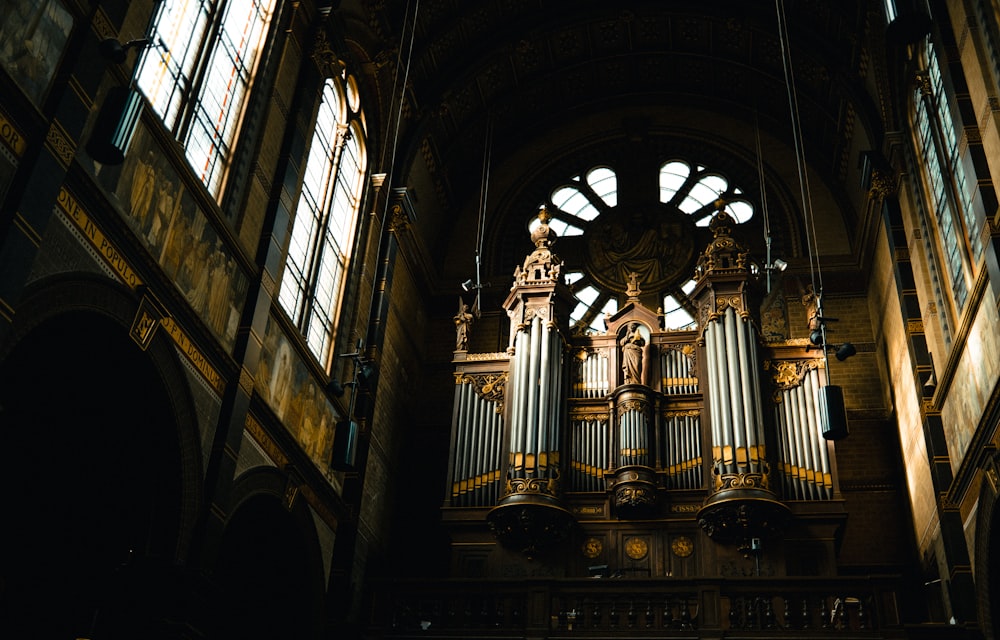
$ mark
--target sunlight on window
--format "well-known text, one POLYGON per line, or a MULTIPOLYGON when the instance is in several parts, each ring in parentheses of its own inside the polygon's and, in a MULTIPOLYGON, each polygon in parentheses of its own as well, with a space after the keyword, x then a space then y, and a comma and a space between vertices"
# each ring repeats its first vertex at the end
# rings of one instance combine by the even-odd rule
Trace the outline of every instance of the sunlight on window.
POLYGON ((724 210, 735 219, 737 223, 743 223, 749 221, 753 214, 753 208, 751 204, 746 201, 739 200, 728 203, 724 210))
POLYGON ((305 167, 303 185, 293 224, 290 244, 279 292, 279 302, 302 332, 312 352, 325 366, 333 343, 344 277, 348 266, 360 202, 366 165, 363 131, 358 120, 346 126, 346 99, 336 80, 326 80, 305 167))
POLYGON ((152 34, 153 45, 144 52, 136 72, 136 84, 146 96, 154 112, 162 118, 166 127, 176 134, 186 130, 183 144, 188 160, 197 175, 213 194, 218 193, 228 162, 260 50, 266 36, 274 0, 253 0, 237 3, 203 0, 166 0, 160 8, 152 34), (224 11, 216 29, 209 28, 224 11))
POLYGON ((617 205, 617 177, 614 171, 606 167, 598 167, 587 173, 587 182, 594 191, 609 207, 613 207, 617 205))
POLYGON ((713 175, 706 175, 690 188, 689 196, 693 198, 703 206, 711 203, 718 199, 720 195, 726 191, 728 187, 727 181, 719 176, 713 175))
MULTIPOLYGON (((672 294, 664 297, 663 305, 664 325, 665 329, 684 329, 693 328, 695 324, 695 320, 691 314, 684 308, 679 300, 672 294)), ((685 295, 689 295, 693 291, 696 284, 695 279, 691 279, 684 283, 681 288, 685 295)))
POLYGON ((152 35, 153 45, 145 49, 135 74, 136 84, 148 99, 153 111, 161 117, 169 130, 174 127, 185 95, 189 92, 193 73, 209 22, 209 2, 188 2, 168 1, 161 4, 152 35))
MULTIPOLYGON (((754 209, 738 187, 731 185, 728 178, 699 164, 690 164, 682 160, 671 160, 659 167, 659 200, 671 209, 688 214, 696 226, 707 228, 715 211, 715 204, 720 198, 727 202, 725 209, 738 224, 753 219, 754 209)), ((560 235, 583 235, 605 227, 598 218, 609 209, 615 209, 610 214, 615 225, 615 216, 624 215, 614 208, 618 206, 618 173, 609 165, 598 165, 569 178, 569 182, 554 189, 550 195, 549 210, 553 217, 549 224, 560 235), (580 219, 580 225, 573 225, 571 216, 580 219), (585 180, 590 189, 575 185, 585 180)), ((583 285, 575 294, 577 303, 570 316, 572 324, 578 327, 586 321, 586 331, 604 332, 604 314, 618 311, 618 297, 622 294, 602 290, 588 283, 587 277, 593 275, 577 267, 566 274, 566 283, 583 285)), ((679 285, 683 295, 675 288, 671 291, 659 291, 666 327, 673 330, 690 328, 696 325, 696 320, 680 300, 694 289, 695 283, 693 279, 679 285)), ((529 225, 532 230, 538 225, 537 216, 529 225)))
POLYGON ((690 168, 686 163, 675 161, 663 166, 660 172, 660 202, 669 202, 677 191, 684 185, 690 173, 690 168))
POLYGON ((562 187, 553 192, 551 196, 551 201, 557 208, 566 213, 574 216, 586 221, 590 221, 596 218, 600 212, 588 198, 578 189, 574 187, 562 187))

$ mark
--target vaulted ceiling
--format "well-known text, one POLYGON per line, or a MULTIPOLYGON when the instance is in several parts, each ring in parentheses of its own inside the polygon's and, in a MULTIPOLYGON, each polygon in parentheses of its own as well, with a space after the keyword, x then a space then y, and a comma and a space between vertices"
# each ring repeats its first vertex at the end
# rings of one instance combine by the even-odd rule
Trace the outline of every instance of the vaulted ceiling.
MULTIPOLYGON (((420 216, 413 228, 436 263, 433 278, 447 291, 471 274, 480 215, 486 228, 483 250, 484 278, 503 286, 530 246, 524 227, 555 184, 599 164, 614 166, 626 201, 628 185, 656 200, 657 166, 676 156, 721 171, 762 210, 760 164, 775 251, 804 266, 808 245, 789 104, 794 101, 801 124, 808 190, 818 249, 829 267, 855 273, 864 261, 868 222, 860 187, 860 154, 882 145, 892 115, 876 87, 885 86, 882 4, 873 0, 698 1, 488 0, 382 0, 341 2, 342 13, 373 33, 370 43, 356 42, 356 54, 369 61, 384 114, 394 117, 400 100, 391 96, 392 81, 407 78, 399 132, 391 127, 383 134, 381 157, 396 149, 393 186, 408 185, 420 216), (787 49, 779 35, 779 14, 787 28, 787 49), (794 92, 786 84, 785 62, 791 64, 794 92)), ((761 215, 744 230, 745 241, 760 252, 765 241, 761 215)), ((565 250, 571 257, 576 250, 570 240, 565 250)))

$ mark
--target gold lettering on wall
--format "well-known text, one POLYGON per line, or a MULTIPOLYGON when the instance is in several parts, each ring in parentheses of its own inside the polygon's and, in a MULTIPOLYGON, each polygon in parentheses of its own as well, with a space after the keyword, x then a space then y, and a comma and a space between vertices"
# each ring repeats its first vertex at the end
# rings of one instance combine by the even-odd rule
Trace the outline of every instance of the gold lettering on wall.
POLYGON ((245 420, 245 428, 252 438, 256 442, 279 468, 284 468, 288 462, 287 456, 282 451, 266 431, 263 426, 253 415, 248 413, 245 420))
POLYGON ((173 319, 168 317, 162 321, 163 326, 178 347, 185 356, 216 392, 221 394, 225 385, 219 373, 210 365, 205 357, 196 347, 180 327, 175 323, 173 319))
POLYGON ((87 241, 91 243, 101 256, 113 270, 130 288, 134 289, 144 283, 126 262, 124 258, 95 224, 72 195, 65 188, 61 188, 58 196, 57 205, 80 230, 87 241))
MULTIPOLYGON (((84 238, 88 241, 123 282, 134 290, 144 283, 127 262, 124 257, 91 219, 76 199, 63 186, 60 190, 56 205, 80 230, 84 238)), ((222 393, 225 383, 221 376, 198 349, 176 322, 170 316, 161 318, 161 324, 178 348, 194 367, 217 393, 222 393)), ((135 321, 141 323, 141 327, 134 326, 133 330, 146 329, 132 337, 140 338, 150 332, 147 338, 152 339, 151 331, 156 326, 149 323, 154 314, 148 314, 151 318, 143 320, 141 310, 135 321)), ((166 309, 161 309, 163 315, 167 314, 166 309)))
POLYGON ((0 138, 16 157, 20 157, 26 149, 27 143, 24 137, 20 132, 1 110, 0 113, 0 138))

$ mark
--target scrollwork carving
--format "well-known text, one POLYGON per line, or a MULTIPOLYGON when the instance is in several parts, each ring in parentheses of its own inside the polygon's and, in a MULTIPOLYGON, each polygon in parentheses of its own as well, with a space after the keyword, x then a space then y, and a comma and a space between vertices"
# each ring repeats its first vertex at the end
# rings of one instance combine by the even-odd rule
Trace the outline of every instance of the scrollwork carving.
POLYGON ((505 388, 508 378, 508 372, 502 372, 498 373, 493 373, 471 374, 465 373, 460 375, 459 381, 464 384, 471 384, 474 390, 479 397, 487 401, 491 401, 497 403, 496 413, 502 413, 503 403, 505 396, 505 388))

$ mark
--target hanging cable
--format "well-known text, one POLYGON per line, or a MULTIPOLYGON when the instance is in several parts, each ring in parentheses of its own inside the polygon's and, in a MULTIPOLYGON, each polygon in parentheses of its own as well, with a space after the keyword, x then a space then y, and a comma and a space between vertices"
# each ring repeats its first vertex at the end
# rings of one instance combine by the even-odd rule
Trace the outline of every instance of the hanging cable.
POLYGON ((790 48, 788 40, 787 21, 785 14, 783 0, 775 0, 778 20, 778 32, 785 78, 788 91, 788 100, 792 125, 793 142, 801 197, 806 226, 806 235, 812 293, 815 297, 816 308, 814 317, 818 320, 819 342, 826 365, 824 369, 828 385, 830 381, 827 349, 826 330, 822 307, 823 287, 821 270, 817 247, 817 236, 807 173, 805 172, 804 150, 794 76, 792 69, 790 48))
MULTIPOLYGON (((405 91, 412 61, 412 51, 420 0, 416 0, 413 6, 412 20, 410 22, 409 41, 405 61, 403 59, 403 44, 407 38, 407 19, 410 13, 410 2, 407 3, 400 35, 400 45, 397 57, 396 71, 390 103, 390 107, 398 98, 398 104, 394 123, 389 123, 392 127, 391 147, 388 146, 390 137, 386 134, 383 144, 379 165, 383 173, 372 175, 380 175, 384 178, 377 182, 373 179, 373 187, 376 192, 376 201, 372 206, 373 217, 378 208, 377 203, 377 192, 383 187, 387 189, 384 200, 375 265, 380 265, 384 259, 386 243, 388 239, 390 225, 386 223, 392 194, 388 190, 392 186, 405 91), (389 152, 389 161, 387 167, 385 159, 387 148, 389 152), (401 81, 398 70, 401 65, 403 69, 401 81)), ((372 280, 371 305, 369 310, 368 345, 372 346, 373 328, 378 321, 372 321, 378 314, 379 289, 383 285, 378 276, 378 266, 372 280)), ((372 231, 380 221, 373 219, 372 231)))
POLYGON ((786 20, 783 0, 776 0, 779 28, 779 36, 791 118, 794 148, 803 209, 805 215, 807 248, 810 267, 810 275, 814 292, 818 297, 822 289, 822 278, 819 261, 815 245, 817 237, 808 179, 804 164, 804 150, 794 76, 792 67, 786 20))
POLYGON ((764 232, 766 252, 765 260, 766 282, 766 293, 770 294, 772 285, 771 280, 771 276, 774 266, 772 260, 772 238, 769 217, 765 184, 765 179, 763 167, 762 148, 760 137, 759 114, 755 108, 754 113, 755 137, 755 146, 757 161, 758 176, 764 228, 764 232))
POLYGON ((492 113, 487 118, 480 196, 476 238, 475 259, 475 281, 476 295, 473 307, 473 314, 478 319, 480 315, 481 305, 480 297, 482 288, 481 273, 481 263, 485 232, 485 219, 488 200, 488 192, 492 158, 493 134, 493 124, 492 113))
MULTIPOLYGON (((385 159, 386 151, 389 144, 389 135, 383 141, 383 146, 380 158, 380 168, 388 175, 387 184, 391 186, 394 169, 403 106, 405 99, 405 93, 412 60, 412 51, 415 35, 417 17, 419 10, 419 0, 415 1, 414 5, 405 62, 403 58, 403 42, 406 38, 407 19, 410 12, 410 5, 408 1, 404 15, 404 20, 401 30, 401 40, 399 49, 397 53, 396 72, 389 104, 391 105, 398 101, 391 140, 390 155, 387 172, 385 159), (403 69, 402 82, 398 71, 401 65, 403 69)), ((385 204, 386 211, 390 200, 387 196, 385 204)))

